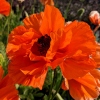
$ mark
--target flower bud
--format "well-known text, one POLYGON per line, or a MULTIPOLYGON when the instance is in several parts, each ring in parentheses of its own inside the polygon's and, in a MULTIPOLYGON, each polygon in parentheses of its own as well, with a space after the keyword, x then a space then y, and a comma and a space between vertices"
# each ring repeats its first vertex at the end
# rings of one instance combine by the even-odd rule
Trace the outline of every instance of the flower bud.
POLYGON ((65 27, 66 26, 72 23, 72 21, 69 21, 65 23, 65 27))
POLYGON ((91 11, 89 17, 89 18, 91 22, 92 23, 96 25, 99 25, 100 23, 100 15, 98 11, 91 11))
POLYGON ((17 0, 21 3, 25 1, 26 0, 17 0))

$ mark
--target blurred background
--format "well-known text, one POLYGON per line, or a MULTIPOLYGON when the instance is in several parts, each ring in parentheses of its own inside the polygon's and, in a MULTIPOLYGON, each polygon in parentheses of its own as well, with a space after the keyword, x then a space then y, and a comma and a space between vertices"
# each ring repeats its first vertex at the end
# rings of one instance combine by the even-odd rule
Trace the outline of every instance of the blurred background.
MULTIPOLYGON (((100 0, 54 0, 55 6, 60 10, 66 21, 79 20, 87 22, 91 27, 93 30, 95 27, 95 25, 91 23, 88 17, 90 12, 94 10, 97 10, 100 14, 100 0)), ((41 4, 39 0, 7 0, 12 4, 12 8, 15 14, 16 14, 20 13, 19 20, 22 21, 26 16, 34 13, 38 13, 44 9, 42 4, 41 4)), ((100 27, 99 30, 96 32, 99 34, 96 34, 97 41, 100 42, 100 31, 99 33, 100 27)))
MULTIPOLYGON (((54 0, 55 4, 56 7, 59 8, 63 15, 66 19, 67 21, 70 20, 78 19, 79 20, 83 20, 87 22, 89 22, 88 17, 88 16, 90 12, 90 11, 94 10, 98 10, 96 11, 100 12, 100 0, 54 0), (79 10, 84 10, 82 15, 80 16, 79 16, 78 12, 79 14, 79 10)), ((22 20, 25 16, 25 12, 29 13, 27 14, 32 14, 34 11, 34 13, 39 12, 42 10, 43 10, 43 8, 40 2, 38 1, 40 0, 9 0, 7 1, 12 2, 12 7, 15 13, 16 13, 17 8, 20 7, 18 8, 22 10, 22 20)))

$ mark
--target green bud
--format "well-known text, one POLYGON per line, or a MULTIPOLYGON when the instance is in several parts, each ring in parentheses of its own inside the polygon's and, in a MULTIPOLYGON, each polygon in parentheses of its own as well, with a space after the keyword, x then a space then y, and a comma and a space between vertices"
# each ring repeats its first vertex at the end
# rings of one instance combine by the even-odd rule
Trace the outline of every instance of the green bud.
POLYGON ((81 18, 83 15, 85 11, 85 9, 81 8, 77 11, 77 16, 79 16, 81 18))

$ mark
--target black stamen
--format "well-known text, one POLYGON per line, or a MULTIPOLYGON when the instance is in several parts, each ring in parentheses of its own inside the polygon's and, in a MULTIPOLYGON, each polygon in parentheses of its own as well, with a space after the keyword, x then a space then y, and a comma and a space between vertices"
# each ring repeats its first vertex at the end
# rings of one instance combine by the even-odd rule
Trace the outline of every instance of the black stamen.
POLYGON ((46 55, 48 48, 49 50, 51 38, 46 34, 46 35, 39 38, 37 42, 39 45, 38 44, 39 47, 38 48, 40 52, 41 55, 44 56, 46 55))

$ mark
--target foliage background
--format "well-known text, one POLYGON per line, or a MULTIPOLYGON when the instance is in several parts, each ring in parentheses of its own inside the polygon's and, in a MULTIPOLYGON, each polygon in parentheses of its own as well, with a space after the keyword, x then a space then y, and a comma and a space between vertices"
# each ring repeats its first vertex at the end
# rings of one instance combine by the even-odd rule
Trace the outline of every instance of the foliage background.
MULTIPOLYGON (((65 17, 66 21, 75 20, 81 20, 87 22, 91 27, 93 30, 95 27, 95 25, 91 24, 91 23, 88 18, 90 12, 94 10, 98 10, 96 11, 100 12, 100 0, 54 0, 55 4, 56 7, 59 8, 59 9, 64 17, 65 17)), ((43 10, 43 7, 39 1, 40 0, 23 0, 25 1, 21 3, 20 1, 22 0, 17 1, 19 0, 9 0, 7 1, 12 2, 12 8, 14 11, 14 13, 17 13, 18 9, 20 9, 22 13, 21 14, 18 18, 20 19, 18 20, 21 20, 26 17, 26 11, 29 15, 31 14, 39 12, 43 10)), ((100 36, 97 35, 97 36, 100 40, 100 36)), ((99 33, 97 34, 100 34, 100 32, 98 31, 99 33)))

